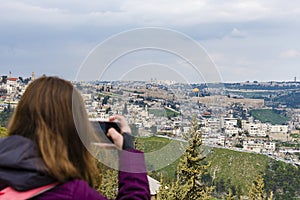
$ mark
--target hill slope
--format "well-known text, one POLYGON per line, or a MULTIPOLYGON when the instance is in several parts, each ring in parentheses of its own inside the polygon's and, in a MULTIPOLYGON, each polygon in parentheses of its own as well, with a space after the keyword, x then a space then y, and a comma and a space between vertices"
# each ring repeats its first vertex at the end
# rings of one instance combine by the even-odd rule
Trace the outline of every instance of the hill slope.
MULTIPOLYGON (((273 160, 265 155, 252 153, 240 152, 222 148, 214 148, 203 146, 203 153, 206 157, 204 162, 210 162, 211 165, 208 171, 208 174, 203 177, 203 182, 207 185, 215 185, 215 191, 214 196, 221 199, 222 196, 231 188, 234 193, 238 196, 248 195, 249 188, 254 180, 260 175, 264 174, 265 188, 268 194, 273 190, 275 198, 280 200, 291 199, 298 197, 300 197, 300 168, 290 165, 280 161, 273 160)), ((155 137, 151 137, 149 138, 138 138, 138 141, 144 145, 142 145, 145 152, 152 152, 162 148, 166 145, 170 143, 170 139, 155 137)), ((164 168, 150 173, 155 178, 159 181, 161 175, 168 181, 173 181, 176 176, 176 171, 179 160, 178 159, 164 168)), ((165 155, 157 155, 156 161, 159 161, 165 158, 165 155)), ((182 142, 176 141, 179 148, 182 147, 182 142)), ((147 161, 151 168, 151 162, 147 161)))
POLYGON ((238 193, 244 194, 248 194, 248 189, 251 184, 259 174, 263 174, 266 170, 268 165, 269 159, 267 156, 258 154, 233 151, 233 150, 214 148, 211 154, 209 154, 206 158, 207 161, 211 162, 211 166, 209 169, 209 173, 212 178, 214 183, 218 183, 223 182, 229 184, 229 188, 234 186, 238 193))
POLYGON ((284 124, 290 119, 283 113, 280 112, 282 111, 267 109, 258 109, 256 110, 251 110, 250 113, 254 118, 262 122, 268 122, 272 124, 284 124))

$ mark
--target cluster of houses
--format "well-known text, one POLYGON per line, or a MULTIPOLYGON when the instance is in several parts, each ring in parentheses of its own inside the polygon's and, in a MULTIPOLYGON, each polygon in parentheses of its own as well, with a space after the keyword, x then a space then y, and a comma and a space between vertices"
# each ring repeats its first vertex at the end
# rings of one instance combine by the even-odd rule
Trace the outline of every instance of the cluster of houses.
MULTIPOLYGON (((74 82, 74 86, 81 91, 89 117, 101 120, 107 120, 111 115, 121 114, 126 116, 130 124, 134 125, 137 132, 140 136, 161 135, 182 139, 184 135, 188 132, 193 116, 196 116, 200 126, 199 130, 202 134, 204 144, 212 146, 250 151, 258 153, 265 153, 271 155, 279 154, 279 150, 282 152, 287 149, 278 149, 278 143, 283 142, 298 142, 296 137, 291 137, 291 135, 300 135, 296 128, 300 123, 300 112, 296 110, 293 114, 294 117, 292 121, 285 125, 275 125, 264 123, 254 120, 248 112, 249 110, 259 108, 264 108, 264 101, 260 99, 233 98, 219 94, 206 96, 190 95, 196 91, 180 84, 171 83, 165 84, 154 82, 149 83, 132 81, 130 82, 74 82), (241 112, 245 113, 242 119, 240 116, 241 112)), ((34 72, 31 77, 25 81, 21 78, 5 77, 0 77, 0 111, 3 111, 8 105, 15 107, 30 81, 34 80, 34 72)))
POLYGON ((220 118, 210 118, 202 120, 202 126, 200 129, 203 135, 204 139, 204 143, 210 145, 218 145, 227 147, 231 148, 238 147, 248 151, 253 151, 259 153, 267 153, 271 154, 275 153, 276 149, 276 141, 288 141, 290 133, 289 132, 288 125, 274 125, 266 123, 262 123, 258 121, 253 121, 252 117, 247 120, 241 120, 234 118, 226 118, 222 117, 220 118), (240 123, 238 126, 238 122, 240 123))
POLYGON ((7 108, 8 106, 13 108, 17 106, 18 103, 28 84, 29 83, 33 80, 34 80, 34 72, 33 72, 31 77, 25 80, 21 77, 18 78, 10 76, 0 76, 0 112, 1 112, 7 108))

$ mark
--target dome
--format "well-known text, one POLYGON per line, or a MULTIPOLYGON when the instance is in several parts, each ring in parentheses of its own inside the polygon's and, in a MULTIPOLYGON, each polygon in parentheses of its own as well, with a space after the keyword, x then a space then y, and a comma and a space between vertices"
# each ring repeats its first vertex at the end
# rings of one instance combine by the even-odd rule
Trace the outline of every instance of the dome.
POLYGON ((193 91, 195 92, 199 92, 199 89, 198 88, 194 88, 193 91))

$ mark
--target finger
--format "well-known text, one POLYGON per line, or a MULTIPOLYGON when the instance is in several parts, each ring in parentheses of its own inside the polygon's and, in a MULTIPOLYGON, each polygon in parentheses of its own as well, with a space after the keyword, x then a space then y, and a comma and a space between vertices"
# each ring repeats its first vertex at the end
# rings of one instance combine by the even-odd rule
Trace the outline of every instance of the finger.
POLYGON ((121 123, 127 122, 126 121, 124 117, 125 116, 120 115, 116 115, 111 117, 108 119, 111 121, 113 121, 117 120, 121 123))
POLYGON ((124 132, 131 134, 131 129, 126 120, 124 116, 120 115, 116 115, 109 118, 110 121, 118 121, 120 125, 121 131, 121 133, 125 133, 124 132))
POLYGON ((115 116, 111 116, 110 118, 109 116, 109 121, 111 122, 116 120, 115 116))

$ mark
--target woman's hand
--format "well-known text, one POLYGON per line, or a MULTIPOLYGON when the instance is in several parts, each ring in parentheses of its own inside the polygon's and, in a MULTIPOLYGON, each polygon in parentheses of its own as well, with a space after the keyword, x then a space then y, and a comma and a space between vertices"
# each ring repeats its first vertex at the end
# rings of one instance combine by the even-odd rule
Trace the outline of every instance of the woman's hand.
MULTIPOLYGON (((124 138, 122 134, 126 133, 127 134, 131 134, 131 130, 130 127, 124 117, 120 115, 116 115, 109 118, 109 121, 114 121, 119 123, 120 124, 121 134, 114 129, 115 128, 110 128, 108 131, 107 136, 111 138, 118 149, 123 149, 124 145, 123 147, 124 142, 124 138)), ((126 144, 125 146, 127 146, 126 144)))
POLYGON ((109 118, 109 121, 114 121, 119 123, 120 124, 121 134, 125 133, 130 134, 131 134, 131 130, 130 127, 127 122, 125 118, 123 117, 125 116, 119 115, 115 115, 117 116, 113 116, 109 118))

